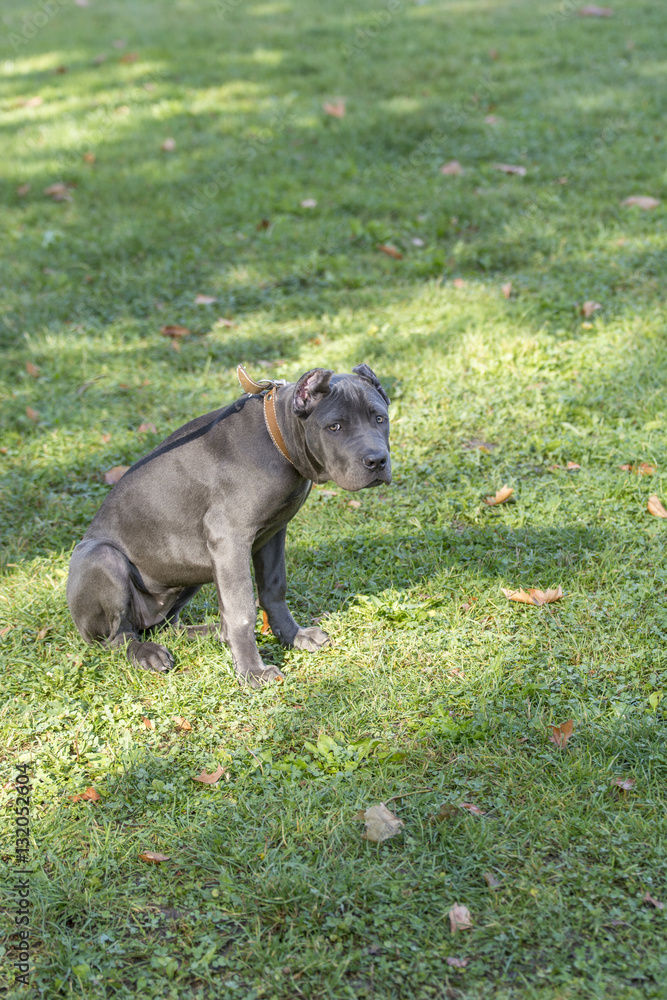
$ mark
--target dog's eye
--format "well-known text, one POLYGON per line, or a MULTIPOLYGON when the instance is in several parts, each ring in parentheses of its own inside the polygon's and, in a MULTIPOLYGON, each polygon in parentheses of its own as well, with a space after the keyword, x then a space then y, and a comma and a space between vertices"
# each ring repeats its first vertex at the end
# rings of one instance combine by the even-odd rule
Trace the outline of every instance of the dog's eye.
POLYGON ((385 417, 382 415, 378 414, 377 416, 376 414, 376 422, 378 423, 382 423, 385 421, 385 417))
POLYGON ((332 432, 336 432, 340 430, 341 428, 341 424, 337 422, 328 425, 328 429, 332 431, 332 432))

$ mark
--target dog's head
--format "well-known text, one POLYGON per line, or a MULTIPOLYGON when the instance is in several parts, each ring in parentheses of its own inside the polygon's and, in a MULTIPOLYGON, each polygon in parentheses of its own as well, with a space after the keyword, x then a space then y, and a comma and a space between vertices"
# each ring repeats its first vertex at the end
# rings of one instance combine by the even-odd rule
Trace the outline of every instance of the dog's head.
POLYGON ((296 384, 293 397, 294 414, 303 422, 304 441, 310 463, 317 472, 317 483, 332 480, 343 489, 354 491, 391 482, 391 465, 389 453, 389 399, 376 376, 367 364, 355 366, 352 374, 338 374, 326 369, 314 369, 304 374, 296 384))

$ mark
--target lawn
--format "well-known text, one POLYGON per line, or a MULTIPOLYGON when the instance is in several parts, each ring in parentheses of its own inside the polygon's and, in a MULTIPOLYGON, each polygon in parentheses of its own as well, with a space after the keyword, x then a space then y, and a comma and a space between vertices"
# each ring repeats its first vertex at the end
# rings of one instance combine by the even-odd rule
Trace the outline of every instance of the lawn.
MULTIPOLYGON (((667 608, 667 522, 646 509, 652 494, 667 504, 666 146, 667 71, 664 10, 650 0, 617 0, 612 17, 578 16, 579 3, 520 0, 357 0, 334 6, 307 0, 124 0, 31 4, 5 0, 0 41, 1 403, 0 598, 2 872, 7 900, 2 972, 7 997, 454 1000, 657 1000, 667 997, 667 608), (316 490, 288 530, 289 600, 302 625, 322 617, 333 643, 317 655, 282 649, 271 635, 259 637, 266 660, 280 665, 286 680, 254 692, 238 687, 227 649, 208 639, 170 641, 177 665, 168 677, 140 672, 118 652, 83 644, 66 609, 68 556, 109 489, 103 473, 134 461, 183 423, 240 395, 234 369, 242 360, 251 374, 294 379, 309 368, 371 364, 391 396, 393 485, 351 496, 333 486, 316 490), (18 980, 16 871, 29 861, 30 985, 18 980), (32 782, 29 859, 14 855, 15 778, 26 773, 32 782), (405 823, 397 835, 379 844, 365 840, 358 812, 382 801, 405 823), (565 596, 543 607, 509 601, 502 589, 560 587, 565 596), (452 932, 449 912, 467 906, 473 927, 452 932), (564 747, 548 737, 571 719, 574 732, 564 747), (483 503, 505 484, 514 491, 503 505, 483 503), (635 195, 660 200, 651 210, 622 203, 635 195), (218 767, 223 775, 210 786, 192 779, 218 767), (191 331, 179 339, 160 334, 170 324, 191 331), (139 858, 147 850, 169 856, 157 865, 139 858), (91 787, 100 798, 73 800, 91 787)), ((212 586, 199 593, 185 617, 214 621, 217 601, 212 586)))

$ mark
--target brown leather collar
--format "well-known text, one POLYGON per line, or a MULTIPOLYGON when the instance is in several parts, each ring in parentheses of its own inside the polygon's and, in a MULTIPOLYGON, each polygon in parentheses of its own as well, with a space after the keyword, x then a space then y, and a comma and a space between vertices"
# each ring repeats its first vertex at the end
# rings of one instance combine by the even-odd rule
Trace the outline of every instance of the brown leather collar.
POLYGON ((242 388, 247 394, 262 394, 264 399, 264 417, 268 432, 275 446, 288 461, 293 464, 278 424, 275 401, 279 388, 287 383, 283 380, 271 380, 267 379, 256 381, 250 378, 243 365, 239 364, 237 368, 237 375, 242 388))

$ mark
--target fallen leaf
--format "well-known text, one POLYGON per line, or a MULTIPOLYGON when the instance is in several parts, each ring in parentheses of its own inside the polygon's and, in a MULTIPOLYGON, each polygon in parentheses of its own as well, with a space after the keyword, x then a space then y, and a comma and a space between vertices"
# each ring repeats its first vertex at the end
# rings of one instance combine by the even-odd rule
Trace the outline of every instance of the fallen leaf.
POLYGON ((259 231, 270 228, 271 224, 270 219, 262 218, 255 228, 259 231))
POLYGON ((657 517, 663 518, 667 518, 667 511, 656 494, 649 497, 647 505, 648 512, 657 517))
POLYGON ((576 471, 580 470, 581 466, 577 463, 573 461, 568 460, 565 468, 569 471, 576 471))
POLYGON ((346 111, 346 103, 344 98, 336 98, 331 101, 323 104, 323 109, 326 114, 336 118, 342 119, 345 115, 346 111))
POLYGON ((455 288, 461 288, 465 287, 467 283, 462 277, 457 277, 453 279, 452 283, 455 288))
POLYGON ((389 244, 378 244, 376 248, 394 259, 402 259, 403 255, 398 249, 393 246, 389 244))
POLYGON ((580 9, 579 16, 586 17, 611 18, 614 13, 612 8, 605 7, 601 7, 594 5, 587 5, 580 9))
POLYGON ((459 807, 452 803, 443 803, 440 807, 438 813, 432 816, 432 822, 440 822, 455 817, 460 812, 459 807))
POLYGON ((319 495, 326 498, 338 496, 338 492, 333 490, 323 489, 319 491, 319 495))
POLYGON ((119 61, 122 63, 133 63, 139 60, 139 54, 135 52, 129 52, 121 56, 119 61))
POLYGON ((61 65, 55 68, 54 72, 57 74, 64 74, 68 72, 67 66, 61 65))
POLYGON ((223 326, 229 328, 234 327, 237 325, 233 320, 226 318, 219 317, 216 322, 223 326))
POLYGON ((26 409, 26 415, 31 422, 36 423, 40 421, 40 413, 31 407, 29 405, 26 409))
POLYGON ((179 325, 166 325, 161 328, 161 335, 175 339, 182 338, 191 334, 190 329, 179 325))
POLYGON ((650 464, 645 462, 642 462, 637 465, 626 463, 618 467, 623 471, 626 471, 634 473, 638 475, 653 475, 656 470, 656 466, 650 464))
POLYGON ((357 500, 352 500, 348 501, 348 506, 354 508, 360 508, 361 506, 361 502, 357 500))
POLYGON ((266 612, 262 609, 262 625, 260 630, 260 634, 264 635, 272 633, 271 630, 266 612))
POLYGON ((501 885, 501 881, 491 872, 488 871, 483 873, 483 876, 487 884, 490 889, 498 889, 501 885))
POLYGON ((660 910, 664 909, 665 903, 661 902, 656 899, 647 891, 642 898, 642 901, 649 904, 655 908, 660 910))
POLYGON ((503 295, 505 299, 509 299, 511 295, 512 291, 512 282, 508 282, 501 285, 501 290, 503 295))
POLYGON ((476 806, 476 805, 465 802, 460 803, 460 808, 466 810, 472 814, 481 816, 485 815, 485 811, 476 806))
POLYGON ((154 720, 144 716, 142 716, 142 721, 146 729, 151 730, 155 730, 156 726, 154 720))
POLYGON ((48 625, 39 630, 36 636, 36 641, 42 641, 50 630, 50 626, 48 625))
POLYGON ((40 373, 40 369, 31 362, 27 361, 25 367, 27 372, 30 376, 35 378, 39 377, 40 373))
POLYGON ((549 741, 555 744, 558 748, 563 749, 565 748, 573 732, 573 720, 569 720, 561 725, 553 725, 550 727, 552 731, 549 737, 549 741))
POLYGON ((0 630, 0 637, 3 637, 12 630, 12 626, 7 626, 0 630))
POLYGON ((591 300, 586 300, 583 304, 581 308, 581 313, 588 319, 593 313, 602 308, 601 304, 595 301, 591 300))
POLYGON ((489 506, 494 506, 503 503, 511 497, 513 493, 513 489, 506 485, 505 485, 500 489, 498 490, 494 496, 488 496, 484 498, 484 503, 489 506))
POLYGON ((616 777, 613 782, 614 785, 625 791, 631 790, 636 784, 636 779, 632 778, 628 778, 616 777))
POLYGON ((555 602, 564 596, 561 586, 555 589, 549 589, 544 592, 536 588, 529 588, 527 592, 522 589, 515 591, 506 588, 502 588, 502 592, 509 600, 529 604, 540 606, 544 604, 555 602))
POLYGON ((149 422, 140 424, 137 429, 137 433, 157 433, 157 428, 153 423, 149 422))
POLYGON ((68 186, 64 183, 60 182, 49 186, 43 192, 44 195, 51 198, 55 201, 66 201, 73 200, 68 186))
POLYGON ((313 198, 306 198, 300 202, 301 207, 311 209, 317 207, 317 200, 313 198))
POLYGON ((217 302, 217 297, 212 296, 203 294, 197 294, 194 301, 196 305, 208 305, 213 304, 217 302))
POLYGON ((171 860, 170 856, 165 855, 159 852, 150 851, 146 851, 139 854, 139 859, 146 862, 157 864, 171 860))
POLYGON ((128 466, 115 466, 108 470, 104 474, 104 480, 107 485, 115 485, 120 480, 130 467, 128 466))
POLYGON ((111 434, 105 433, 101 435, 101 439, 102 443, 109 443, 112 437, 111 434))
POLYGON ((456 176, 464 174, 464 170, 458 160, 451 160, 441 166, 440 171, 443 175, 449 175, 456 176))
POLYGON ((16 193, 19 197, 23 197, 27 195, 31 188, 31 186, 28 182, 17 187, 16 193))
POLYGON ((19 98, 17 101, 17 106, 22 107, 29 108, 33 108, 38 107, 42 105, 44 98, 38 95, 28 98, 19 98))
POLYGON ((187 720, 182 717, 174 717, 173 720, 176 724, 177 730, 186 732, 191 731, 193 727, 187 720))
POLYGON ((459 930, 472 928, 473 924, 470 912, 466 906, 460 904, 456 904, 449 910, 449 916, 452 933, 456 933, 459 930))
POLYGON ((357 814, 359 819, 363 819, 366 825, 366 830, 362 835, 363 839, 376 843, 382 842, 396 835, 404 825, 403 821, 393 814, 383 802, 357 814))
POLYGON ((84 153, 82 158, 86 163, 93 164, 96 162, 96 157, 93 152, 87 151, 89 152, 84 153))
POLYGON ((527 171, 524 166, 499 163, 495 163, 491 166, 495 169, 507 174, 519 176, 525 176, 527 171))
POLYGON ((194 776, 191 780, 207 784, 214 784, 219 780, 223 773, 223 769, 220 764, 214 773, 208 774, 204 769, 199 776, 194 776))
POLYGON ((649 196, 631 196, 621 202, 622 205, 628 207, 638 207, 644 210, 652 210, 660 205, 660 200, 649 196))
POLYGON ((70 797, 72 802, 85 801, 91 801, 95 802, 100 800, 101 798, 100 794, 92 787, 88 787, 83 793, 76 794, 70 797))
POLYGON ((167 137, 161 144, 161 150, 165 152, 171 152, 175 150, 176 146, 176 140, 172 137, 167 137))
POLYGON ((461 958, 450 956, 448 956, 446 960, 447 964, 451 967, 456 968, 466 968, 469 962, 469 958, 461 958))

